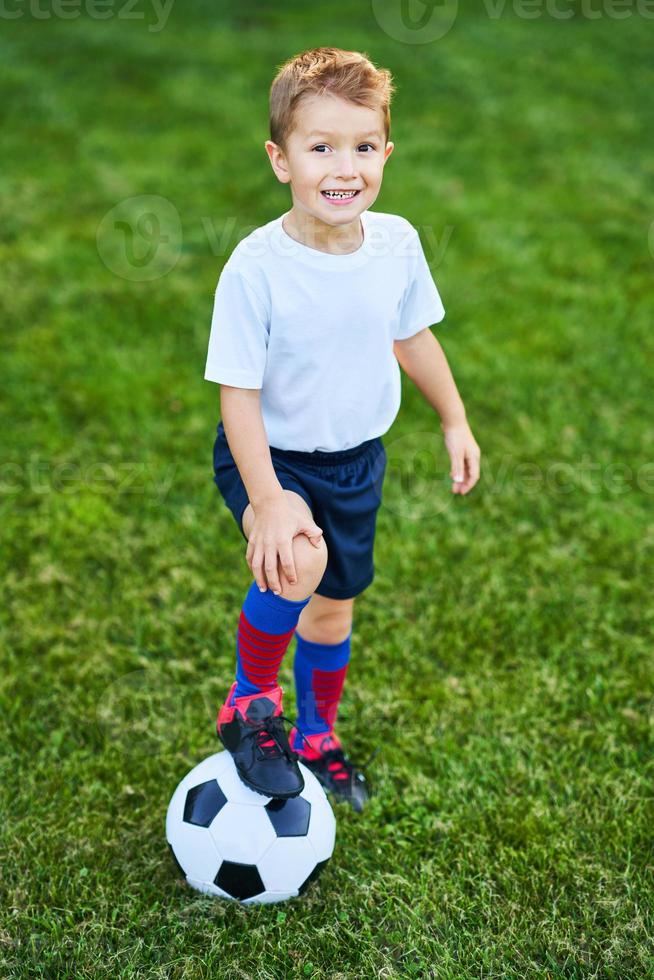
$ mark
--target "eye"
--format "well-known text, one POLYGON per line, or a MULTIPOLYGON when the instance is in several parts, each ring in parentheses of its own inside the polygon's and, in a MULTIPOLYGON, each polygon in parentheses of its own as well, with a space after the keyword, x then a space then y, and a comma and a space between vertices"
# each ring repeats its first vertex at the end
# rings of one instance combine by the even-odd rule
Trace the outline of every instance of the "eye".
MULTIPOLYGON (((319 144, 313 147, 313 151, 321 152, 329 147, 325 144, 319 144)), ((359 144, 358 150, 362 147, 369 147, 370 151, 374 152, 376 148, 373 144, 369 143, 359 144)))

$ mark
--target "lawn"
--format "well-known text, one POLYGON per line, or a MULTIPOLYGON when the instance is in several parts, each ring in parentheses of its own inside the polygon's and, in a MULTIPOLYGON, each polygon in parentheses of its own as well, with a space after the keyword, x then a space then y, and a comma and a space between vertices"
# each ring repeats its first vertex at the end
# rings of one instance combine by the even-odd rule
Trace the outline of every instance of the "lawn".
MULTIPOLYGON (((163 24, 143 0, 129 15, 116 3, 101 20, 90 5, 46 18, 47 3, 7 5, 0 43, 4 153, 0 182, 2 354, 0 495, 3 592, 0 607, 2 758, 0 976, 10 978, 465 978, 654 978, 653 603, 654 149, 651 109, 653 21, 635 6, 619 20, 610 5, 571 3, 569 21, 518 3, 461 9, 447 33, 423 44, 392 36, 379 2, 176 3, 163 24), (251 580, 243 541, 212 480, 211 450, 219 413, 218 386, 203 380, 213 293, 221 267, 240 237, 291 206, 265 155, 268 87, 278 63, 318 43, 362 50, 396 76, 392 137, 396 144, 375 209, 402 214, 418 228, 448 315, 437 328, 482 452, 482 478, 468 497, 453 496, 439 419, 405 376, 401 412, 384 439, 389 461, 375 548, 376 581, 356 602, 352 654, 337 730, 356 759, 382 747, 370 771, 376 794, 363 815, 338 805, 336 850, 321 876, 298 902, 247 908, 201 896, 185 886, 169 855, 163 830, 167 803, 182 775, 218 748, 214 716, 233 677, 237 616, 251 580)), ((286 714, 293 714, 292 643, 281 672, 286 714)))

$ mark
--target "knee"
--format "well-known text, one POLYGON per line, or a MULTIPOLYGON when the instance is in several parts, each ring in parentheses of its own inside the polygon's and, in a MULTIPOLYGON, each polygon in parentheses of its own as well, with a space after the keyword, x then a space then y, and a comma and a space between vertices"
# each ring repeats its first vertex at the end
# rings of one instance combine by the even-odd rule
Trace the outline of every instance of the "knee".
POLYGON ((318 547, 314 545, 305 534, 299 534, 293 540, 293 554, 297 583, 290 584, 282 569, 279 574, 282 587, 281 597, 296 600, 306 598, 313 593, 323 577, 327 563, 328 551, 323 537, 321 537, 318 547))
POLYGON ((298 630, 303 638, 311 642, 330 645, 339 644, 345 641, 352 631, 353 618, 351 605, 344 604, 345 608, 323 613, 312 616, 309 610, 310 606, 306 607, 302 612, 298 626, 298 630))

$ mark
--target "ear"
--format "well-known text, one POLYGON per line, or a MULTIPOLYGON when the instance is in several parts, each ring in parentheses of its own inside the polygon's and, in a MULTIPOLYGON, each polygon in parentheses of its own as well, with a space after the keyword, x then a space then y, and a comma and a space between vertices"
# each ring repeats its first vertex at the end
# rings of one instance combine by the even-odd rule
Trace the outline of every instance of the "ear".
POLYGON ((291 178, 288 169, 286 158, 282 149, 277 144, 270 140, 267 140, 264 145, 266 151, 268 155, 274 172, 278 180, 282 183, 289 183, 291 178))
POLYGON ((394 148, 394 143, 389 141, 386 145, 384 152, 384 165, 388 158, 391 154, 394 148))

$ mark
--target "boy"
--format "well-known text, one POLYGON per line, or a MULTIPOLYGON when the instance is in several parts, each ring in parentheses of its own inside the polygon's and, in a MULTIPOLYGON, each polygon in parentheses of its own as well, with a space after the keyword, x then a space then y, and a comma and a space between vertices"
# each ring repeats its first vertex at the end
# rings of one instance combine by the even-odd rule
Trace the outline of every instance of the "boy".
POLYGON ((220 385, 221 415, 214 447, 214 480, 247 543, 246 560, 254 577, 240 614, 236 638, 236 678, 218 715, 216 730, 247 787, 281 800, 299 795, 305 785, 297 758, 317 775, 326 790, 360 812, 370 793, 362 768, 347 757, 334 727, 350 655, 354 599, 374 580, 373 543, 387 457, 380 437, 391 427, 400 406, 400 364, 439 414, 452 466, 453 492, 468 493, 479 477, 479 453, 445 357, 429 326, 443 319, 444 310, 414 227, 401 216, 368 210, 379 194, 384 166, 394 147, 390 140, 391 73, 375 67, 364 54, 324 46, 298 55, 281 66, 270 90, 271 139, 264 144, 277 180, 291 185, 292 209, 240 240, 221 273, 215 295, 205 378, 220 385), (278 670, 294 633, 297 641, 294 668, 298 714, 289 737, 285 733, 278 670))

